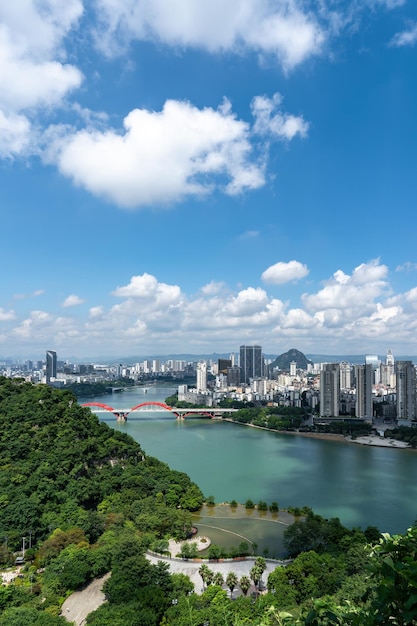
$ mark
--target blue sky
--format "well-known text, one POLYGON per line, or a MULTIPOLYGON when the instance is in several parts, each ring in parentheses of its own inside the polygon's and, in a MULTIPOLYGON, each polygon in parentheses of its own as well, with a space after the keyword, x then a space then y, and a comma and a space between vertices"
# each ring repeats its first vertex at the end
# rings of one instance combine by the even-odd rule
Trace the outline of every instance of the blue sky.
POLYGON ((385 353, 388 346, 396 354, 417 354, 417 3, 413 0, 227 0, 65 0, 18 0, 0 5, 0 189, 2 266, 0 300, 0 355, 29 358, 54 348, 61 358, 236 351, 241 344, 259 343, 268 354, 279 354, 294 346, 306 353, 335 354, 385 353))

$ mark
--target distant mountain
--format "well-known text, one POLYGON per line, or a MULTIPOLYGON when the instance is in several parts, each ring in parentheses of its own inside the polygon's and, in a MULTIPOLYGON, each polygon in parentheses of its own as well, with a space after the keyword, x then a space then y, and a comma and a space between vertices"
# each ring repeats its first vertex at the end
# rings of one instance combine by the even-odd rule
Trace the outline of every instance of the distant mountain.
POLYGON ((308 364, 313 365, 312 361, 308 360, 306 356, 303 353, 296 349, 291 349, 283 354, 277 357, 270 365, 271 370, 274 368, 278 368, 283 371, 289 371, 291 362, 295 361, 298 369, 307 369, 308 364))

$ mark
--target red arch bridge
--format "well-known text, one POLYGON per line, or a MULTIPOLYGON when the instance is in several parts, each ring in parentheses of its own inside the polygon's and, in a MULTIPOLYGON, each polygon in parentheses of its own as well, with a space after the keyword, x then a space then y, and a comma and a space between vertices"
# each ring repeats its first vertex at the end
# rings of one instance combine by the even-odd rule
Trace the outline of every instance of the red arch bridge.
POLYGON ((194 415, 198 415, 208 417, 212 419, 224 417, 225 414, 230 414, 238 409, 227 409, 204 407, 206 408, 193 408, 182 409, 170 406, 164 403, 153 401, 141 403, 129 409, 118 409, 102 403, 95 402, 85 403, 81 405, 84 407, 92 407, 95 413, 112 413, 118 421, 125 421, 129 414, 136 412, 147 412, 151 410, 169 412, 177 419, 182 419, 194 415))

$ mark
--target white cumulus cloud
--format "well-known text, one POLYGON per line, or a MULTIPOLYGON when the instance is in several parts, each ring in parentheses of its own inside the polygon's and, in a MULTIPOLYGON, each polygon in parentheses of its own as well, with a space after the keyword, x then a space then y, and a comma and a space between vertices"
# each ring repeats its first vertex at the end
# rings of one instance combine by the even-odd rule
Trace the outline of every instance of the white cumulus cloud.
POLYGON ((0 3, 0 157, 11 157, 33 151, 32 143, 36 137, 36 127, 32 119, 37 108, 49 108, 60 104, 67 94, 81 85, 83 75, 74 65, 65 62, 65 56, 62 44, 65 36, 82 15, 83 9, 81 0, 68 0, 64 3, 59 3, 54 0, 45 0, 41 2, 34 0, 16 0, 0 3))
POLYGON ((0 321, 8 321, 13 320, 17 317, 16 316, 13 310, 7 311, 5 311, 1 306, 0 308, 0 321))
POLYGON ((384 265, 380 265, 378 259, 369 263, 362 264, 355 268, 351 276, 338 269, 331 279, 327 281, 322 289, 315 294, 303 294, 302 301, 308 311, 337 311, 344 310, 346 315, 353 316, 357 315, 358 309, 373 310, 375 298, 380 297, 388 289, 388 284, 385 280, 389 269, 384 265))
POLYGON ((103 354, 103 345, 107 354, 179 353, 184 351, 199 352, 232 350, 242 343, 260 343, 269 353, 296 344, 304 351, 337 351, 341 353, 355 353, 372 350, 381 351, 381 345, 390 345, 406 354, 415 345, 417 333, 417 286, 411 286, 406 292, 393 294, 388 281, 388 268, 377 260, 357 265, 350 274, 338 269, 317 291, 311 281, 312 292, 303 296, 300 305, 274 298, 265 290, 255 285, 235 290, 215 281, 198 289, 195 295, 184 293, 178 285, 161 282, 157 277, 147 273, 133 276, 127 284, 116 287, 111 293, 119 302, 108 307, 102 305, 92 307, 85 314, 85 319, 59 315, 37 309, 26 315, 0 308, 2 349, 44 350, 46 344, 68 354, 83 353, 88 345, 88 354, 103 354))
POLYGON ((302 3, 295 0, 227 0, 180 0, 117 0, 96 0, 97 12, 100 22, 97 39, 99 46, 109 54, 117 52, 128 42, 135 39, 161 42, 170 46, 199 48, 212 52, 232 51, 237 52, 248 50, 263 54, 273 55, 286 70, 291 69, 312 55, 320 53, 326 35, 314 15, 304 10, 302 3))
POLYGON ((67 308, 75 306, 77 306, 83 303, 84 301, 82 298, 75 294, 71 294, 63 301, 62 306, 63 308, 67 308))
POLYGON ((236 194, 248 189, 255 189, 264 184, 263 165, 253 158, 250 140, 250 126, 245 122, 235 118, 227 102, 216 110, 210 108, 200 109, 187 102, 169 100, 165 104, 162 111, 158 112, 141 109, 134 110, 124 119, 124 132, 120 133, 116 130, 83 130, 57 138, 51 160, 55 160, 61 172, 94 194, 105 197, 122 207, 131 208, 155 204, 169 204, 187 196, 201 196, 207 194, 217 185, 230 194, 236 194))
POLYGON ((261 278, 265 283, 274 284, 283 284, 288 282, 295 281, 305 277, 309 274, 309 270, 307 266, 295 260, 287 262, 278 262, 265 270, 262 274, 261 278))
POLYGON ((265 135, 284 140, 290 140, 299 135, 304 138, 307 134, 308 128, 308 124, 302 117, 280 112, 279 108, 282 102, 282 96, 278 93, 276 93, 270 98, 264 95, 254 97, 251 107, 253 116, 255 117, 254 132, 260 135, 265 135))

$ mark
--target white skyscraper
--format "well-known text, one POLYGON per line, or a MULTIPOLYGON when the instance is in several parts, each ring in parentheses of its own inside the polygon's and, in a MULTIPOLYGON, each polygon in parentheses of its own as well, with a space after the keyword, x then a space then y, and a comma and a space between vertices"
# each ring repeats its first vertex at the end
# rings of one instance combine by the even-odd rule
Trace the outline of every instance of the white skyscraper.
POLYGON ((197 380, 196 382, 197 392, 204 391, 208 390, 207 389, 207 366, 206 362, 201 362, 197 364, 197 380))

